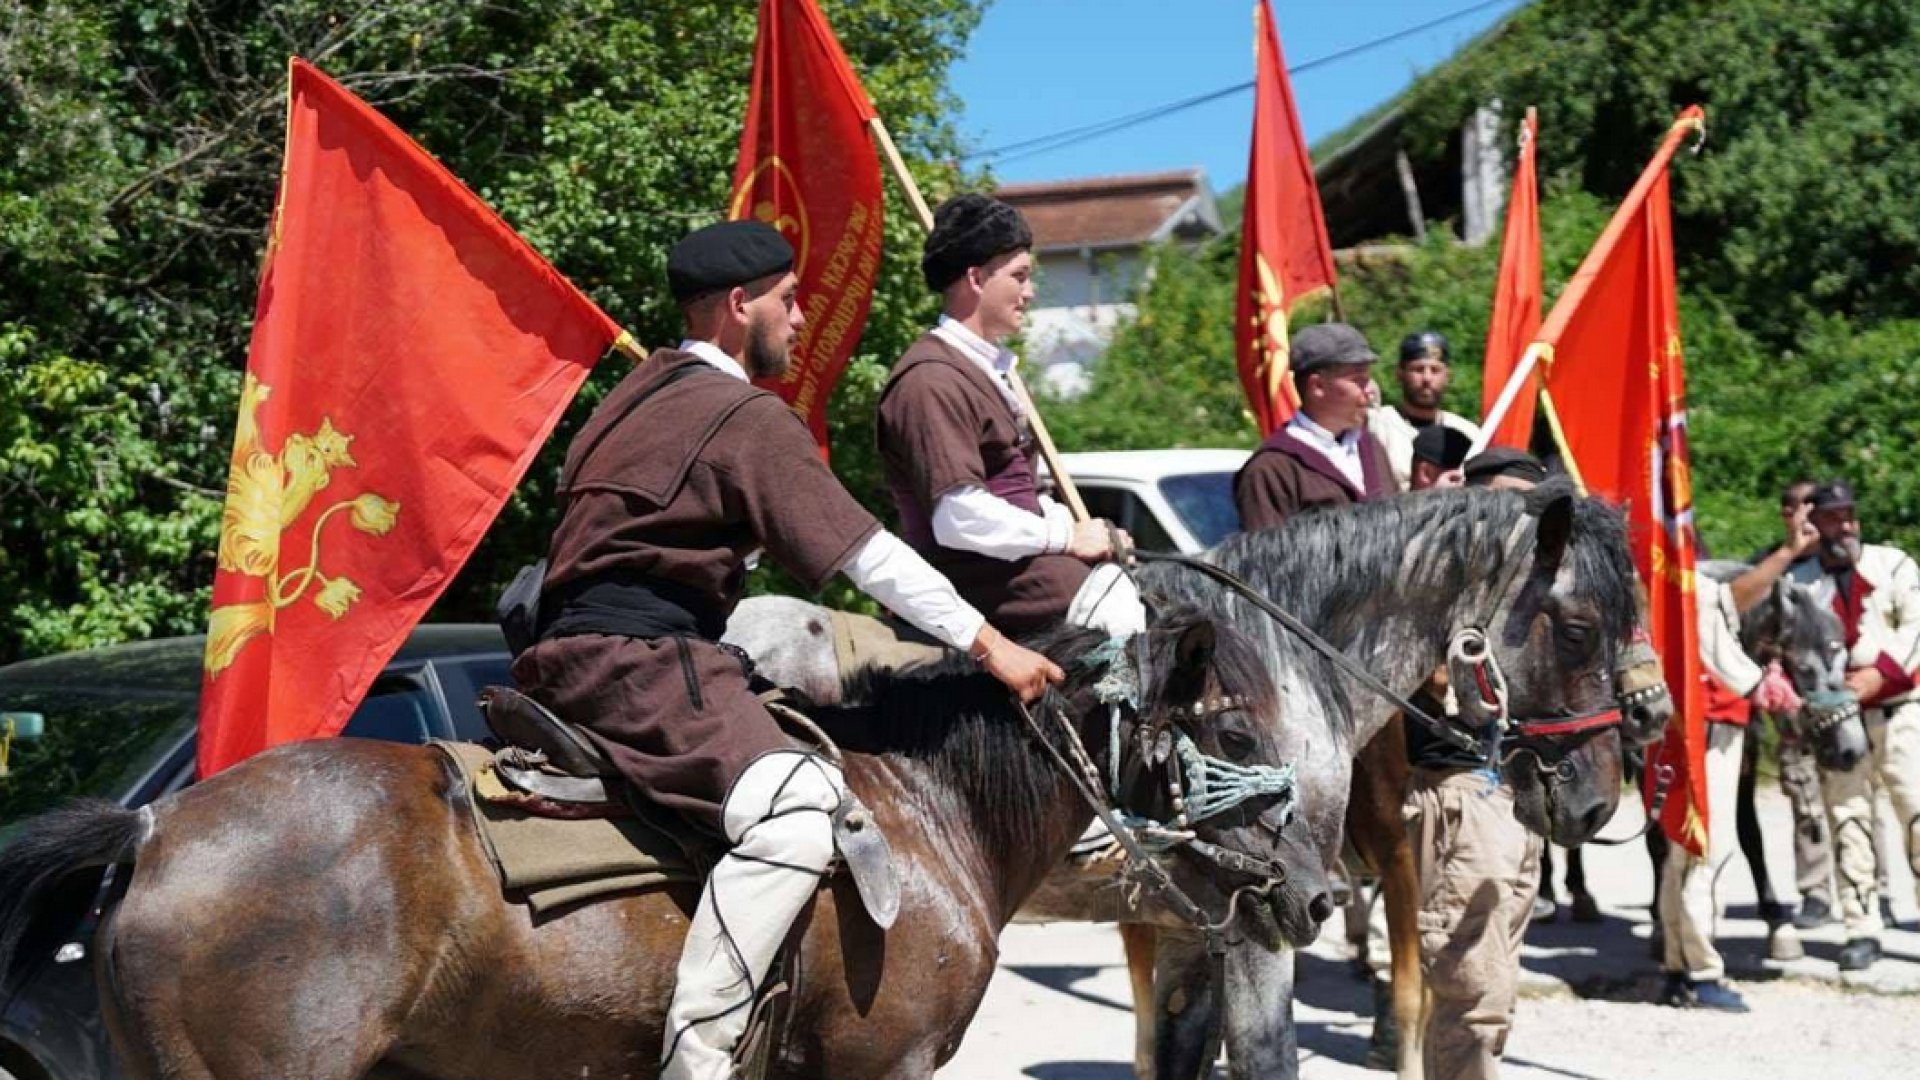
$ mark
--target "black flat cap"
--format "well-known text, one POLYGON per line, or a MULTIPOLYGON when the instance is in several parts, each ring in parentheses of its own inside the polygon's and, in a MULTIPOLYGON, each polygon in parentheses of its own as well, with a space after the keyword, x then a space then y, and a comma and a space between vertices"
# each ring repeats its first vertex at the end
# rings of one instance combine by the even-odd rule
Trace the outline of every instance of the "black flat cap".
POLYGON ((796 257, 791 246, 775 228, 758 221, 727 221, 699 229, 677 242, 669 253, 667 269, 670 290, 677 301, 683 302, 792 269, 796 257))
POLYGON ((1494 446, 1465 461, 1463 469, 1464 481, 1467 486, 1486 486, 1498 477, 1510 477, 1536 483, 1544 482, 1547 476, 1545 466, 1530 453, 1511 448, 1494 446))
POLYGON ((967 193, 952 197, 940 205, 934 214, 934 226, 925 243, 921 266, 929 289, 941 293, 970 268, 984 265, 1000 255, 1031 249, 1033 240, 1030 228, 1017 209, 997 199, 976 193, 967 193))
POLYGON ((1829 481, 1816 486, 1808 500, 1814 510, 1852 508, 1855 504, 1854 492, 1849 484, 1843 481, 1829 481))
POLYGON ((1451 469, 1461 467, 1471 446, 1471 439, 1463 432, 1440 423, 1434 423, 1420 431, 1413 440, 1412 453, 1414 458, 1436 465, 1443 469, 1451 469))
POLYGON ((1310 325, 1293 334, 1290 340, 1290 371, 1302 374, 1323 367, 1337 365, 1372 364, 1377 358, 1363 335, 1351 325, 1337 322, 1310 325))

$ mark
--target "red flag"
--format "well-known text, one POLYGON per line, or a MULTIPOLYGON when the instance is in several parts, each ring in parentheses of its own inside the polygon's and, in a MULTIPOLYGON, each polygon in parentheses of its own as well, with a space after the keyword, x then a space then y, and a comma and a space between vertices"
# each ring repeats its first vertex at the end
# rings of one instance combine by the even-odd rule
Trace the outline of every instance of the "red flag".
POLYGON ((826 404, 864 328, 881 255, 883 232, 882 176, 867 124, 878 116, 814 0, 761 0, 750 97, 733 185, 730 217, 759 219, 778 228, 793 245, 805 324, 794 350, 792 364, 785 376, 764 385, 787 401, 806 421, 823 450, 827 444, 826 404))
POLYGON ((1673 767, 1677 773, 1660 821, 1668 836, 1697 854, 1704 853, 1708 820, 1704 758, 1706 737, 1695 602, 1695 549, 1685 395, 1684 357, 1680 341, 1667 166, 1683 136, 1704 124, 1704 112, 1694 106, 1683 113, 1554 308, 1538 340, 1544 372, 1542 399, 1571 473, 1584 489, 1625 504, 1636 566, 1649 594, 1649 626, 1678 714, 1649 762, 1673 767))
POLYGON ((1303 138, 1269 1, 1259 0, 1254 9, 1256 92, 1253 132, 1245 194, 1236 315, 1236 361, 1243 388, 1263 437, 1286 423, 1299 405, 1288 369, 1288 314, 1299 300, 1335 285, 1335 269, 1313 169, 1303 138))
MULTIPOLYGON (((1487 341, 1483 372, 1483 417, 1491 416, 1496 402, 1540 328, 1542 305, 1542 270, 1536 165, 1537 117, 1531 107, 1526 114, 1508 207, 1502 251, 1487 341)), ((1519 391, 1496 429, 1489 433, 1488 443, 1524 450, 1530 445, 1538 380, 1537 370, 1519 391)))
POLYGON ((277 743, 336 734, 377 674, 467 558, 586 376, 621 331, 445 169, 390 122, 316 69, 297 59, 292 64, 286 155, 259 295, 223 516, 200 713, 199 766, 206 776, 277 743))

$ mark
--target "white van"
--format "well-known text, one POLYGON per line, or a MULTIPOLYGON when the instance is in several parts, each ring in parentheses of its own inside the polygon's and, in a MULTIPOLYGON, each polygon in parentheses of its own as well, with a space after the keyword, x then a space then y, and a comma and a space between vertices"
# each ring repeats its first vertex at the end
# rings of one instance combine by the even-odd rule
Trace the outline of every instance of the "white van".
POLYGON ((1062 466, 1073 479, 1092 517, 1109 519, 1129 532, 1141 551, 1194 554, 1214 545, 1241 527, 1232 494, 1232 478, 1252 453, 1246 450, 1212 449, 1171 449, 1062 454, 1062 466))

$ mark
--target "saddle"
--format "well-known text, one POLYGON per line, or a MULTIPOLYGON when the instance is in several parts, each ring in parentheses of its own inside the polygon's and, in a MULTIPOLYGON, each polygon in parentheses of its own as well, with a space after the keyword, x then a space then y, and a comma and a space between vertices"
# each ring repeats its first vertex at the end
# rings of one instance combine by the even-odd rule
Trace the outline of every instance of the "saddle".
MULTIPOLYGON (((672 836, 695 868, 709 867, 718 854, 717 845, 647 799, 645 793, 633 787, 582 731, 514 688, 493 686, 483 689, 478 702, 492 732, 506 745, 492 755, 491 769, 501 782, 501 790, 481 792, 483 800, 510 805, 537 818, 577 819, 638 817, 654 831, 672 836)), ((899 884, 889 845, 871 812, 848 789, 831 818, 839 864, 828 872, 846 871, 871 918, 884 931, 898 916, 899 884)), ((839 751, 829 738, 801 712, 775 697, 763 697, 763 705, 791 731, 798 730, 813 749, 839 764, 839 751)))

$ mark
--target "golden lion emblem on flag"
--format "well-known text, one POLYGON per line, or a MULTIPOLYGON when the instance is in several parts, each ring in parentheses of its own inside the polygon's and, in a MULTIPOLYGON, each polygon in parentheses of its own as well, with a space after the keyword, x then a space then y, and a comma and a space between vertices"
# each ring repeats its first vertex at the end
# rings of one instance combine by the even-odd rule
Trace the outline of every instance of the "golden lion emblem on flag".
POLYGON ((335 429, 327 417, 312 434, 290 434, 276 455, 262 443, 255 413, 272 390, 249 373, 244 380, 217 557, 219 570, 265 579, 266 599, 215 607, 211 616, 204 666, 212 677, 229 667, 248 642, 272 631, 275 613, 311 594, 314 604, 333 619, 343 617, 362 592, 347 576, 328 576, 321 568, 322 537, 327 523, 344 511, 354 530, 380 537, 393 529, 401 506, 371 491, 334 503, 321 512, 314 524, 304 566, 281 573, 281 538, 303 516, 317 495, 329 486, 335 469, 358 467, 348 448, 353 436, 335 429))

